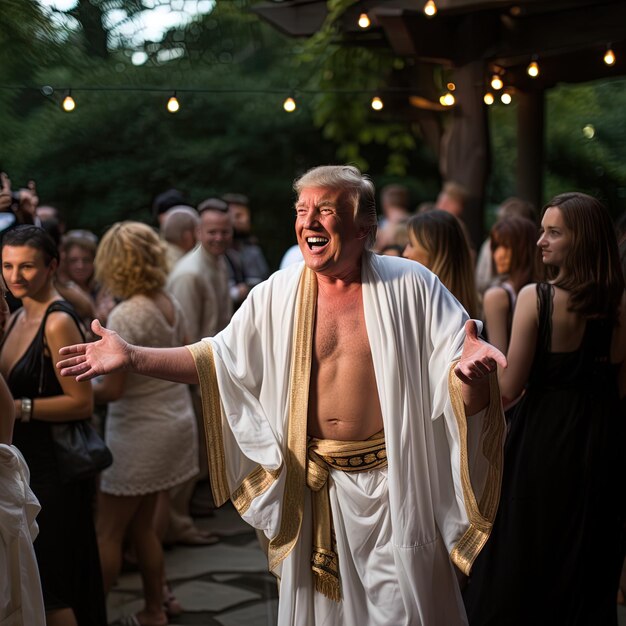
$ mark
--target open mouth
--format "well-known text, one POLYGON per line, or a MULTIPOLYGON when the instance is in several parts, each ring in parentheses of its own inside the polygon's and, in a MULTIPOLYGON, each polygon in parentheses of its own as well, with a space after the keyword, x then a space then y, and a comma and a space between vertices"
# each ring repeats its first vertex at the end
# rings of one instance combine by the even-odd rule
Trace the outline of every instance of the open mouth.
POLYGON ((310 250, 319 249, 323 247, 327 244, 329 240, 324 237, 317 236, 315 237, 307 237, 306 242, 310 250))

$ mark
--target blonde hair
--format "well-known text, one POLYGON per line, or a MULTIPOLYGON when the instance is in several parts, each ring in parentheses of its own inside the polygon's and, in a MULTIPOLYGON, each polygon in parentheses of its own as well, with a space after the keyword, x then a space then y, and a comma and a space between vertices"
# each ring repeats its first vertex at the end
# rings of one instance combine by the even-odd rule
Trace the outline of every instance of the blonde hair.
POLYGON ((347 165, 329 165, 312 168, 294 182, 294 189, 299 195, 304 188, 318 187, 345 192, 354 210, 353 214, 356 222, 368 229, 368 235, 366 241, 366 247, 371 250, 376 241, 377 219, 374 185, 368 176, 362 174, 356 167, 347 165))
POLYGON ((464 307, 470 316, 476 318, 479 313, 477 290, 475 284, 472 258, 468 240, 460 221, 453 215, 439 208, 412 216, 407 224, 409 236, 415 239, 426 252, 429 258, 429 266, 431 270, 464 307))
POLYGON ((139 222, 125 221, 114 224, 103 236, 97 250, 95 261, 95 279, 104 286, 113 296, 125 299, 134 295, 151 293, 164 287, 167 276, 167 268, 165 246, 151 227, 139 222))

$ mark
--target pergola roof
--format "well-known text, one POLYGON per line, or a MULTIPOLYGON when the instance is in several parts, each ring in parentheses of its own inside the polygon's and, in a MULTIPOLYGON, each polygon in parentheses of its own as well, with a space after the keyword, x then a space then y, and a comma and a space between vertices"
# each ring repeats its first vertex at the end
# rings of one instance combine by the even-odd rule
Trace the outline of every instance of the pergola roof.
MULTIPOLYGON (((626 0, 520 0, 516 2, 501 0, 436 0, 438 13, 430 19, 423 12, 424 0, 359 0, 341 16, 340 25, 345 40, 364 45, 386 45, 398 55, 452 67, 459 67, 475 61, 484 61, 488 72, 496 69, 506 72, 506 83, 523 90, 545 89, 559 82, 579 82, 626 74, 626 0), (542 68, 539 77, 532 79, 526 74, 526 66, 535 58, 542 68), (607 66, 603 61, 603 55, 609 45, 616 54, 615 65, 607 66), (367 12, 372 25, 365 31, 358 26, 358 15, 367 12)), ((321 28, 328 14, 326 0, 283 0, 256 5, 253 10, 282 31, 292 36, 310 36, 321 28)))

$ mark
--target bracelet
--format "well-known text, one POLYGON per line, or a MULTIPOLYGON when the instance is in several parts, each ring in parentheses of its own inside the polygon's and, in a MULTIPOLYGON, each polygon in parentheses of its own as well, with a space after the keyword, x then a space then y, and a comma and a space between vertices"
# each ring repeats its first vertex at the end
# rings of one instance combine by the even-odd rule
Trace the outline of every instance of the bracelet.
POLYGON ((29 422, 32 416, 33 408, 33 399, 25 397, 21 399, 21 422, 29 422))

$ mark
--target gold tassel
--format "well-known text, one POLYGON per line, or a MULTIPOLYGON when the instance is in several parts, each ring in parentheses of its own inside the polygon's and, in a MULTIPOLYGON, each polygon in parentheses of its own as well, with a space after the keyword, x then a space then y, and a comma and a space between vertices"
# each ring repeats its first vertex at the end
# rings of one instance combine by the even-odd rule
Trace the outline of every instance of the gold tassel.
POLYGON ((314 570, 315 585, 315 589, 330 599, 337 602, 341 601, 341 593, 339 579, 325 572, 321 572, 318 570, 314 570))

